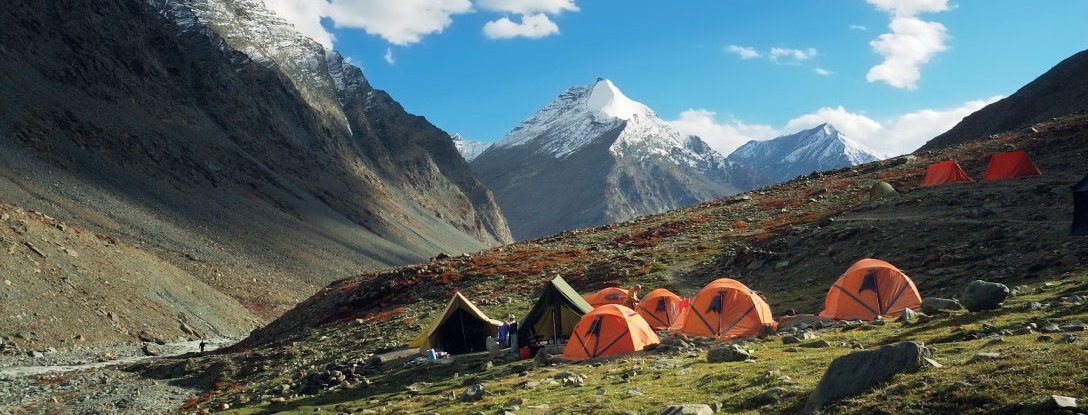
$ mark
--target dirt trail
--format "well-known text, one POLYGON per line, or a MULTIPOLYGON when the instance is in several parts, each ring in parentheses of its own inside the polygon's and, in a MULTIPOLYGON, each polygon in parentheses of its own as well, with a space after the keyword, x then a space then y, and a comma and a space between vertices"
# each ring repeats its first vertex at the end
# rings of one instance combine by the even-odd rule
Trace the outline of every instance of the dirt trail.
MULTIPOLYGON (((133 352, 142 353, 137 346, 112 347, 90 351, 65 352, 57 353, 55 357, 47 360, 50 364, 36 364, 37 360, 27 361, 23 359, 0 359, 0 379, 8 379, 22 377, 64 373, 75 371, 88 370, 133 363, 141 361, 164 358, 199 352, 200 340, 151 346, 160 352, 159 356, 138 355, 121 357, 109 360, 97 362, 85 362, 93 355, 112 353, 116 355, 133 352)), ((239 339, 218 338, 207 340, 205 351, 209 352, 235 343, 239 339)), ((40 359, 45 361, 48 356, 40 359)))

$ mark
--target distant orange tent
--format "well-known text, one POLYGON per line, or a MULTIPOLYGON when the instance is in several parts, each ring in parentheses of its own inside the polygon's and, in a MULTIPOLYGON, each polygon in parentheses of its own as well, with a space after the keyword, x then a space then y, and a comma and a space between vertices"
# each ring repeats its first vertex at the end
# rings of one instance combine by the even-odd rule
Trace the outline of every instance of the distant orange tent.
POLYGON ((681 333, 691 336, 726 338, 739 337, 755 337, 774 330, 776 325, 769 306, 760 295, 743 284, 733 279, 723 278, 711 282, 703 288, 691 302, 683 319, 681 333))
POLYGON ((642 350, 648 345, 660 343, 660 339, 644 319, 635 311, 622 305, 608 304, 594 309, 579 320, 563 352, 562 357, 573 360, 580 360, 626 353, 642 350))
POLYGON ((1038 176, 1043 174, 1032 161, 1025 151, 1021 150, 1017 151, 993 154, 983 179, 987 181, 994 180, 999 180, 1025 176, 1038 176))
POLYGON ((944 162, 929 164, 925 177, 920 187, 928 187, 957 182, 971 182, 973 181, 954 160, 950 160, 944 162))
POLYGON ((681 305, 682 299, 672 292, 666 289, 660 288, 651 291, 644 297, 636 307, 638 312, 654 330, 659 330, 678 328, 680 324, 681 305))
POLYGON ((903 272, 887 262, 876 259, 862 259, 851 266, 845 273, 840 276, 829 291, 825 301, 824 310, 818 315, 824 319, 847 320, 873 320, 880 316, 898 316, 905 308, 919 309, 922 300, 918 290, 913 281, 903 272))
POLYGON ((626 299, 627 294, 627 290, 617 287, 607 287, 594 293, 583 296, 583 299, 595 308, 602 305, 613 304, 623 305, 626 299))

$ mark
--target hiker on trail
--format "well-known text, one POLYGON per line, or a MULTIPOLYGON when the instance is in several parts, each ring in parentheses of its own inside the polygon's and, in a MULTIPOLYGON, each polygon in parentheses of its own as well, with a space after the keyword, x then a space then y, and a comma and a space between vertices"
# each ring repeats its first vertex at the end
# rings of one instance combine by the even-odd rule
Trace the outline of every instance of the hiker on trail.
POLYGON ((518 328, 518 324, 514 314, 509 314, 507 319, 505 323, 508 327, 507 335, 509 339, 509 344, 512 352, 516 354, 518 351, 517 332, 518 328))
POLYGON ((206 351, 205 350, 207 343, 202 339, 199 344, 200 353, 202 354, 206 351))
POLYGON ((640 284, 636 284, 630 288, 626 296, 625 300, 624 305, 629 308, 634 309, 637 304, 639 303, 638 294, 641 289, 642 288, 640 284))

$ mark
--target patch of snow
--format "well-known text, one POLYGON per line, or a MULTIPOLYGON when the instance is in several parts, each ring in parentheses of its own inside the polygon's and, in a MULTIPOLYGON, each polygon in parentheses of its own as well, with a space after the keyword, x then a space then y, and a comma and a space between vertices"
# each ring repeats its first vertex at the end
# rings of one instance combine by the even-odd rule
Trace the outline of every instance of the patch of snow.
POLYGON ((492 143, 483 142, 464 139, 460 134, 454 133, 450 137, 453 142, 455 147, 465 160, 470 162, 473 160, 486 150, 491 147, 492 143))

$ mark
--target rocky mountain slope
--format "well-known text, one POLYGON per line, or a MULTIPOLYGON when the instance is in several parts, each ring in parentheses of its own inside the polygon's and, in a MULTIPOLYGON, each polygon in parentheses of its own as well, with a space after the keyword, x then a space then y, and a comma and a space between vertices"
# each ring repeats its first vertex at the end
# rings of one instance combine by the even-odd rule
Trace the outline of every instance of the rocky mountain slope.
POLYGON ((470 162, 476 158, 476 157, 492 145, 488 143, 466 139, 459 134, 454 133, 450 137, 456 148, 466 161, 470 162))
POLYGON ((474 159, 470 165, 492 191, 507 218, 515 238, 521 240, 573 229, 625 220, 636 216, 663 211, 734 193, 751 185, 751 178, 748 172, 728 162, 696 137, 683 137, 646 106, 628 98, 609 80, 600 79, 592 85, 571 88, 474 159))
POLYGON ((146 376, 186 377, 180 367, 219 379, 191 400, 188 410, 231 408, 227 412, 324 411, 394 413, 475 413, 518 409, 547 412, 561 408, 584 413, 658 413, 669 403, 709 404, 730 413, 801 413, 832 359, 905 341, 924 341, 935 363, 894 377, 830 405, 823 413, 1055 413, 1053 395, 1084 398, 1085 373, 1078 365, 1088 354, 1079 332, 1088 318, 1088 244, 1068 234, 1073 202, 1068 187, 1079 180, 1088 142, 1088 114, 1039 124, 1037 135, 1015 131, 966 145, 917 156, 905 156, 809 176, 759 190, 617 224, 566 233, 477 253, 363 275, 334 283, 227 353, 209 358, 159 362, 138 368, 146 376), (736 342, 752 362, 708 362, 708 350, 726 342, 664 335, 664 344, 648 352, 584 364, 562 363, 545 358, 527 362, 489 355, 467 356, 448 365, 406 363, 413 351, 395 352, 437 316, 453 291, 460 291, 490 315, 525 314, 544 281, 559 274, 582 294, 608 286, 664 287, 688 297, 713 278, 732 277, 765 294, 777 317, 790 308, 802 314, 819 312, 828 288, 849 265, 864 256, 888 260, 912 277, 924 297, 963 298, 966 283, 978 279, 1007 284, 1016 294, 991 311, 928 311, 929 316, 902 321, 813 323, 810 319, 769 338, 736 342), (993 152, 1026 149, 1045 176, 919 188, 927 163, 956 158, 970 175, 980 176, 993 152), (891 182, 902 195, 878 201, 866 200, 870 184, 880 180, 891 182))
POLYGON ((987 106, 966 117, 950 130, 934 138, 921 147, 918 151, 928 151, 960 144, 970 140, 982 139, 990 135, 1018 128, 1030 127, 1032 124, 1078 112, 1088 110, 1088 50, 1084 50, 1064 60, 1008 97, 987 106))
POLYGON ((754 171, 765 180, 760 185, 784 182, 811 173, 853 166, 879 160, 881 158, 862 145, 848 138, 828 123, 792 134, 762 141, 752 140, 740 147, 728 156, 727 160, 746 167, 754 171))
MULTIPOLYGON (((49 300, 52 308, 113 312, 116 321, 104 322, 127 330, 101 329, 115 339, 135 337, 140 327, 163 327, 164 338, 183 336, 177 316, 199 313, 216 328, 200 334, 243 332, 252 327, 251 321, 274 317, 330 280, 364 270, 419 261, 437 254, 473 251, 511 241, 507 226, 489 191, 479 182, 445 134, 421 117, 408 114, 387 94, 369 85, 360 70, 297 32, 254 0, 154 0, 146 2, 104 1, 13 2, 0 15, 0 161, 0 197, 14 212, 36 211, 81 232, 117 241, 121 254, 102 246, 103 255, 92 258, 58 254, 35 234, 25 238, 47 254, 25 253, 23 240, 11 235, 18 261, 4 265, 16 293, 3 302, 0 336, 10 336, 44 321, 7 318, 39 309, 37 292, 69 293, 64 270, 78 270, 132 287, 114 290, 81 290, 49 300), (127 303, 129 292, 141 292, 140 306, 128 304, 129 314, 106 304, 127 303), (38 268, 58 275, 35 282, 38 268)), ((58 319, 59 327, 38 329, 38 341, 52 344, 75 335, 76 321, 58 319)), ((62 245, 66 236, 56 232, 39 236, 62 245)))

